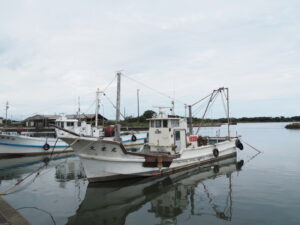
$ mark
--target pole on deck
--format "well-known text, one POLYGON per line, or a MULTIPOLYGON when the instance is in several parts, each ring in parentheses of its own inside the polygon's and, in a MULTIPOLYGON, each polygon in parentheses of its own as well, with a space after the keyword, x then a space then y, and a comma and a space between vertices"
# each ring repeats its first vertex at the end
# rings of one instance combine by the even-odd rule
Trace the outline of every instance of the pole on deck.
POLYGON ((120 134, 120 101, 121 85, 120 87, 121 79, 121 72, 117 72, 117 98, 116 102, 117 100, 116 109, 116 119, 115 132, 115 136, 114 140, 117 141, 121 141, 120 134))
POLYGON ((230 89, 226 88, 227 94, 226 98, 227 96, 227 115, 228 129, 228 139, 230 139, 230 121, 229 106, 229 90, 230 89))
POLYGON ((188 106, 189 112, 189 131, 190 135, 193 135, 193 127, 192 122, 193 124, 192 117, 192 106, 190 105, 188 106))

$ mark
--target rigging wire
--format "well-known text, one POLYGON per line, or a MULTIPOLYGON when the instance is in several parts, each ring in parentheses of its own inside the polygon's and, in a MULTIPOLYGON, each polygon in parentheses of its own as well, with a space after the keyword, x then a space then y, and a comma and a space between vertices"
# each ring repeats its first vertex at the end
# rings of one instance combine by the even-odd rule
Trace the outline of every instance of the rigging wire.
POLYGON ((94 106, 95 103, 96 105, 96 101, 95 99, 86 111, 87 112, 89 112, 91 110, 92 106, 94 106))
MULTIPOLYGON (((116 109, 117 108, 113 102, 112 102, 110 98, 108 98, 108 97, 105 93, 104 95, 112 106, 116 109)), ((120 115, 125 119, 126 119, 124 115, 120 112, 120 115)))
POLYGON ((115 75, 111 81, 103 90, 104 93, 114 81, 116 79, 117 75, 115 75))
POLYGON ((202 126, 203 121, 205 116, 207 112, 214 102, 215 101, 218 94, 218 91, 216 90, 215 89, 213 93, 212 93, 207 106, 201 119, 200 126, 198 126, 196 133, 197 135, 199 131, 201 126, 202 126))
POLYGON ((221 95, 222 101, 225 113, 227 116, 227 111, 228 113, 227 109, 228 111, 227 107, 225 105, 225 101, 226 97, 224 92, 222 90, 221 95), (224 100, 224 98, 225 98, 225 99, 224 100))
POLYGON ((187 105, 189 105, 183 102, 183 101, 173 98, 170 96, 166 94, 151 87, 145 84, 144 83, 137 80, 133 78, 123 74, 121 74, 125 77, 145 87, 165 97, 174 101, 176 101, 182 104, 187 105))
POLYGON ((193 110, 192 114, 194 118, 199 112, 201 112, 203 110, 207 103, 202 103, 204 104, 200 104, 199 107, 194 110, 193 110))

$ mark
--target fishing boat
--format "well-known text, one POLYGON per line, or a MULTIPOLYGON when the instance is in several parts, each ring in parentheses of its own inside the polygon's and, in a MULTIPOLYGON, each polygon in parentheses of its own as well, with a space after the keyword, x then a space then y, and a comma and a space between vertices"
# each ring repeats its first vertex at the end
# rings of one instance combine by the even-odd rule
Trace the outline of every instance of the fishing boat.
MULTIPOLYGON (((71 152, 74 150, 67 143, 62 140, 58 138, 50 137, 34 137, 28 136, 25 132, 21 133, 4 133, 0 134, 0 158, 15 157, 29 156, 40 155, 44 155, 56 153, 62 153, 71 152)), ((63 115, 55 121, 56 125, 59 129, 55 128, 56 136, 64 137, 70 135, 74 135, 93 138, 97 140, 100 136, 106 140, 113 140, 113 126, 109 126, 105 128, 103 133, 102 128, 93 127, 84 121, 80 121, 76 119, 70 119, 63 115)), ((122 142, 125 146, 136 146, 144 144, 144 140, 147 135, 146 133, 129 132, 121 134, 122 142)))
MULTIPOLYGON (((113 141, 115 132, 115 125, 111 125, 104 127, 102 126, 98 127, 97 122, 94 127, 90 124, 89 124, 84 121, 80 121, 76 119, 69 119, 63 115, 55 121, 55 130, 56 134, 59 138, 71 136, 72 137, 77 136, 84 137, 88 137, 91 139, 97 140, 100 138, 104 140, 113 141)), ((147 132, 129 131, 119 133, 120 135, 121 141, 125 147, 126 146, 136 147, 144 144, 145 140, 147 137, 147 132)))
MULTIPOLYGON (((224 137, 210 138, 193 135, 193 129, 191 121, 191 111, 192 105, 189 106, 189 130, 186 118, 173 115, 167 115, 161 112, 156 116, 149 120, 149 138, 148 143, 142 147, 136 152, 131 152, 122 144, 120 136, 120 89, 121 73, 117 73, 118 79, 115 136, 114 140, 97 139, 86 137, 60 137, 62 140, 71 145, 75 152, 81 159, 88 181, 93 182, 115 180, 136 177, 147 177, 173 173, 180 170, 213 162, 236 156, 236 148, 244 149, 238 137, 231 137, 229 127, 230 123, 228 123, 228 136, 224 137)), ((214 91, 210 97, 210 103, 217 93, 226 90, 224 87, 214 91)), ((229 116, 229 106, 227 111, 229 116)))
POLYGON ((175 218, 184 212, 190 210, 191 215, 207 215, 207 210, 210 209, 211 215, 223 220, 231 220, 233 216, 232 208, 233 204, 232 198, 233 194, 232 176, 236 171, 240 171, 243 165, 243 161, 237 161, 236 156, 213 164, 209 164, 203 167, 193 168, 156 179, 139 179, 125 180, 121 182, 107 182, 100 185, 90 184, 87 189, 85 197, 78 208, 76 214, 68 218, 68 225, 91 224, 111 224, 120 225, 126 223, 128 216, 147 205, 148 213, 154 214, 156 219, 161 220, 161 224, 169 224, 175 218), (216 179, 222 177, 228 181, 228 185, 224 185, 224 193, 228 193, 226 200, 226 208, 220 207, 224 204, 220 199, 211 194, 210 183, 205 181, 216 179), (199 185, 203 185, 203 195, 201 195, 201 208, 197 207, 199 200, 197 201, 196 195, 197 191, 196 190, 199 185), (203 205, 207 197, 207 205, 203 205))

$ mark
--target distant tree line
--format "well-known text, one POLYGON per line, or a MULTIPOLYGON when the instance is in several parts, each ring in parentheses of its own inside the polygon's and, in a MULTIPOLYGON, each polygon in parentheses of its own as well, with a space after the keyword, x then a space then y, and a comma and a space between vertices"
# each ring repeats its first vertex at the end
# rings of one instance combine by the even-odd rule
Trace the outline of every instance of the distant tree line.
MULTIPOLYGON (((239 118, 231 117, 230 120, 232 123, 253 122, 300 122, 300 116, 287 117, 281 116, 279 117, 243 117, 239 118)), ((124 122, 133 123, 143 123, 147 122, 147 119, 152 118, 154 114, 155 116, 156 114, 157 113, 151 110, 146 110, 139 118, 137 117, 129 116, 124 119, 124 122)), ((207 118, 202 121, 205 123, 227 123, 227 118, 223 118, 213 119, 207 118)), ((197 118, 193 117, 193 123, 199 123, 201 122, 201 118, 197 118)))
MULTIPOLYGON (((281 116, 279 117, 248 117, 234 118, 230 118, 230 121, 234 123, 249 122, 299 122, 300 120, 300 116, 287 117, 281 116)), ((204 122, 211 123, 225 123, 227 122, 227 118, 220 118, 218 119, 205 119, 204 122)), ((197 118, 196 117, 194 121, 201 121, 201 119, 197 118)))

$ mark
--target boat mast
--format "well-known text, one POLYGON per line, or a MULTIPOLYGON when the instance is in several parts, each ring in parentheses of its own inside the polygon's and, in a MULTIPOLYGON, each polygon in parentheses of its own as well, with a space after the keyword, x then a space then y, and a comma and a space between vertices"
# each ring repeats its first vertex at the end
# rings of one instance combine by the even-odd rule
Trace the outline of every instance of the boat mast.
POLYGON ((138 123, 140 119, 140 114, 139 107, 140 103, 139 105, 139 93, 140 89, 137 89, 137 107, 138 119, 138 123))
POLYGON ((229 108, 229 88, 226 88, 227 96, 226 94, 227 106, 227 115, 228 129, 228 139, 230 139, 230 123, 229 108))
POLYGON ((189 131, 190 135, 193 135, 192 118, 192 105, 188 105, 189 111, 189 131))
POLYGON ((121 72, 117 72, 117 97, 116 102, 117 100, 116 109, 116 119, 115 132, 115 136, 114 140, 117 141, 121 141, 120 134, 120 99, 121 85, 120 87, 121 79, 121 72))
POLYGON ((79 121, 81 121, 80 116, 80 95, 78 98, 78 106, 77 119, 79 121))
POLYGON ((99 96, 100 92, 98 87, 96 93, 96 105, 95 120, 95 126, 97 129, 98 125, 98 119, 100 104, 99 100, 99 96))
POLYGON ((6 114, 5 118, 6 116, 5 121, 5 126, 7 127, 8 122, 7 117, 9 106, 8 100, 6 103, 6 109, 5 107, 6 113, 6 114))

